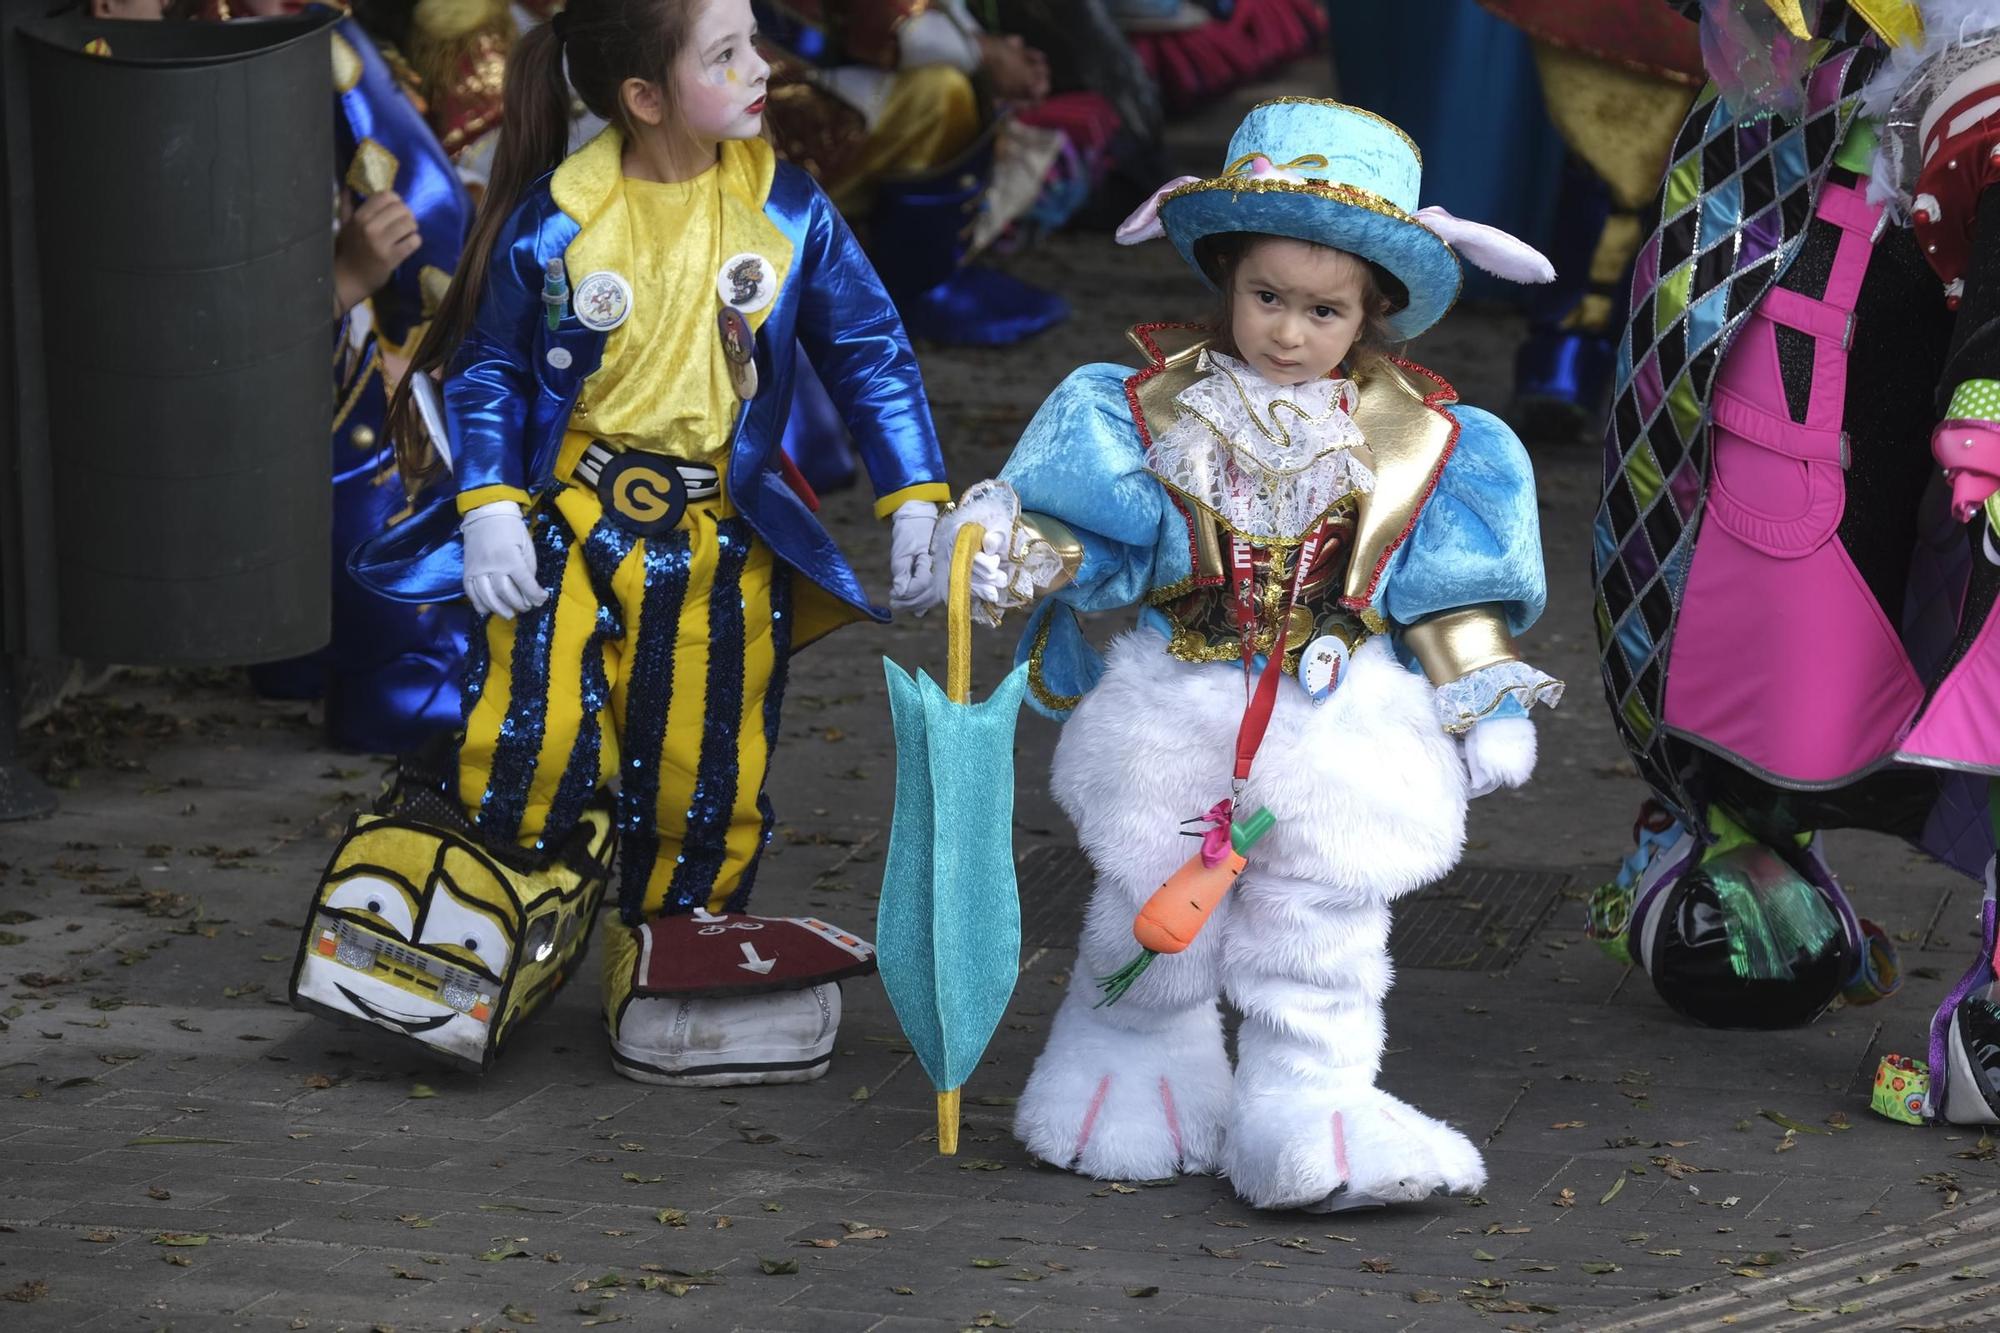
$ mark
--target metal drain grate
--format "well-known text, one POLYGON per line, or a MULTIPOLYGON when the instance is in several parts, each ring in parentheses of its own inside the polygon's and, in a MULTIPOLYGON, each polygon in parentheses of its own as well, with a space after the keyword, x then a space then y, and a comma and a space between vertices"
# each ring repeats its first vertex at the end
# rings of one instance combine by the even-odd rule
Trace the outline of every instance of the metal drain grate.
MULTIPOLYGON (((1574 880, 1568 874, 1462 866, 1446 879, 1397 903, 1390 949, 1399 969, 1495 971, 1510 967, 1574 880)), ((1024 946, 1073 948, 1094 878, 1087 856, 1076 846, 1047 845, 1030 849, 1019 859, 1017 875, 1022 905, 1024 946)))
POLYGON ((1391 938, 1391 955, 1399 969, 1501 971, 1511 966, 1575 880, 1567 873, 1461 866, 1445 879, 1396 903, 1391 938))

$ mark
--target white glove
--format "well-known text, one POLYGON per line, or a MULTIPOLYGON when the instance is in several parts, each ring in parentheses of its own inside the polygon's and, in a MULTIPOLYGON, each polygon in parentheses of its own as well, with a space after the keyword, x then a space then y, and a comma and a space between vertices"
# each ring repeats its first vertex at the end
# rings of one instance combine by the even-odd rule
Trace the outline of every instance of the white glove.
POLYGON ((538 585, 535 554, 520 506, 509 499, 478 506, 463 516, 460 527, 464 545, 464 586, 467 598, 482 616, 495 614, 510 620, 546 603, 549 594, 538 585))
MULTIPOLYGON (((934 601, 941 602, 948 596, 953 554, 956 549, 958 532, 969 522, 979 522, 987 528, 980 549, 972 558, 970 583, 973 600, 1001 608, 1011 579, 1003 554, 1006 543, 1006 529, 1012 525, 1013 515, 1000 510, 991 513, 983 512, 983 507, 961 502, 940 518, 933 536, 931 571, 934 601)), ((1005 483, 979 483, 983 487, 999 487, 1005 483)))
POLYGON ((1022 526, 1020 500, 1009 484, 998 479, 976 482, 939 521, 932 542, 932 577, 937 601, 948 596, 952 554, 956 546, 958 533, 968 523, 977 523, 986 531, 979 551, 972 558, 970 579, 975 618, 989 626, 999 626, 1006 611, 1030 605, 1039 594, 1060 585, 1067 575, 1060 557, 1049 544, 1022 526))
POLYGON ((899 506, 891 516, 891 584, 890 604, 893 611, 922 615, 939 601, 933 586, 931 540, 938 521, 939 508, 934 502, 911 500, 899 506))
POLYGON ((1533 773, 1537 756, 1537 737, 1533 723, 1526 716, 1489 719, 1475 724, 1464 738, 1462 751, 1469 782, 1468 799, 1474 799, 1492 792, 1502 786, 1513 788, 1523 785, 1533 773))

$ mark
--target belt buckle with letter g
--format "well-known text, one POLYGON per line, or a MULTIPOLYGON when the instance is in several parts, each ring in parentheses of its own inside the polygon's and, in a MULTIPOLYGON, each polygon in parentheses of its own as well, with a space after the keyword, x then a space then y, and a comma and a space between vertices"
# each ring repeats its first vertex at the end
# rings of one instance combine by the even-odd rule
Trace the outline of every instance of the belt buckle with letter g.
POLYGON ((656 537, 677 527, 688 503, 687 486, 677 468, 668 460, 637 452, 625 452, 604 464, 595 486, 606 516, 626 531, 644 537, 656 537))

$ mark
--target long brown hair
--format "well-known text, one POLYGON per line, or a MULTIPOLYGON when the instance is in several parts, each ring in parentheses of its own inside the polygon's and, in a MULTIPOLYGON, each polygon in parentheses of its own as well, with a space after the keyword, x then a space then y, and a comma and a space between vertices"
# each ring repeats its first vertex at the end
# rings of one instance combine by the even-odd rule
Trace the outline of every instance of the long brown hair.
MULTIPOLYGON (((1388 316, 1407 306, 1407 294, 1403 284, 1383 268, 1352 253, 1340 251, 1364 269, 1362 291, 1363 321, 1348 355, 1349 363, 1369 356, 1387 354, 1399 340, 1388 325, 1388 316)), ((1211 322, 1214 332, 1210 345, 1225 354, 1241 358, 1232 327, 1233 285, 1237 270, 1258 242, 1267 238, 1260 233, 1221 233, 1202 240, 1196 255, 1215 282, 1219 295, 1219 306, 1211 322)))
POLYGON ((671 72, 691 37, 694 21, 708 0, 570 0, 566 9, 520 36, 506 62, 503 118, 490 176, 455 273, 391 403, 388 418, 399 467, 411 488, 440 471, 442 463, 429 448, 410 394, 409 378, 445 366, 467 334, 476 316, 497 237, 533 183, 559 165, 567 154, 571 122, 571 89, 589 111, 630 136, 635 132, 620 91, 626 79, 638 78, 659 86, 670 122, 677 119, 671 72))

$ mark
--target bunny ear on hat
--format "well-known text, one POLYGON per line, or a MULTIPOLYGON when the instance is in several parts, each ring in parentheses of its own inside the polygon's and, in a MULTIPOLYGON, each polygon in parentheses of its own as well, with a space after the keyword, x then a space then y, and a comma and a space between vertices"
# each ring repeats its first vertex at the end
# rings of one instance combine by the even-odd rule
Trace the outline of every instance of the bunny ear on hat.
POLYGON ((1178 177, 1166 183, 1129 215, 1127 219, 1116 228, 1115 239, 1120 245, 1133 245, 1164 236, 1164 230, 1159 219, 1159 209, 1164 198, 1175 189, 1188 184, 1197 182, 1203 178, 1189 175, 1178 177))
POLYGON ((1556 275, 1551 262, 1536 249, 1505 231, 1495 227, 1455 217, 1442 207, 1433 205, 1418 210, 1413 217, 1447 242, 1456 252, 1482 270, 1496 277, 1519 283, 1545 283, 1553 281, 1556 275))
MULTIPOLYGON (((1434 205, 1418 210, 1413 216, 1467 260, 1491 275, 1519 283, 1547 283, 1556 277, 1552 263, 1536 249, 1500 228, 1456 217, 1442 207, 1434 205)), ((1183 175, 1165 184, 1129 215, 1117 229, 1114 238, 1122 245, 1135 245, 1165 235, 1159 216, 1161 203, 1170 192, 1203 178, 1183 175)), ((1288 177, 1292 174, 1273 171, 1264 174, 1288 177)))

